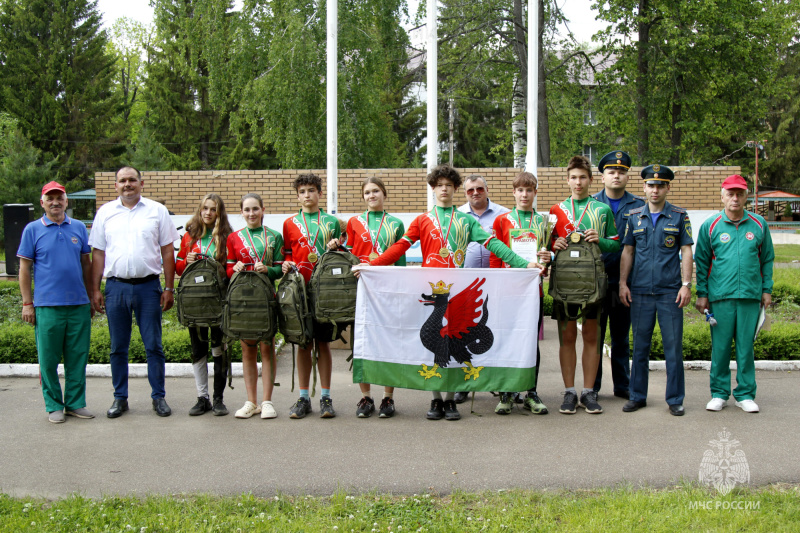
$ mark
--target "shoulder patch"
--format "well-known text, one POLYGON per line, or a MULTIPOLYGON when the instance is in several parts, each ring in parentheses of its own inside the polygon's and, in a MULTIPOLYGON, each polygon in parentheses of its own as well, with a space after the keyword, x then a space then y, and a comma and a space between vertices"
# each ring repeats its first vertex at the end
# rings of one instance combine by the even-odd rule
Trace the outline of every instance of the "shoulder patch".
POLYGON ((684 214, 686 213, 686 210, 685 209, 674 206, 671 206, 672 212, 684 214))
POLYGON ((641 207, 636 208, 629 211, 628 214, 639 214, 643 211, 644 207, 645 206, 641 206, 641 207))

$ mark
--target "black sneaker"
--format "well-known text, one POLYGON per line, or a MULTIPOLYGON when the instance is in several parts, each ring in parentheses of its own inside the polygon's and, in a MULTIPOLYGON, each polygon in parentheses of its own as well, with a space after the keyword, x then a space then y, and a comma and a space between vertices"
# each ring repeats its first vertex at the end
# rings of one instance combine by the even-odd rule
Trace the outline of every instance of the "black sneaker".
POLYGON ((470 392, 456 392, 455 395, 454 399, 455 403, 460 404, 466 402, 469 397, 470 392))
POLYGON ((380 405, 379 412, 379 418, 388 418, 392 417, 395 413, 395 408, 393 399, 391 398, 384 397, 380 405))
POLYGON ((443 400, 437 398, 432 400, 430 409, 427 413, 427 418, 433 420, 438 420, 442 419, 445 415, 443 400))
POLYGON ((229 413, 227 408, 223 402, 222 398, 214 398, 212 409, 214 416, 224 416, 229 413))
POLYGON ((451 421, 460 420, 461 416, 457 408, 456 404, 454 400, 445 400, 444 403, 444 415, 446 420, 451 421))
POLYGON ((371 416, 375 410, 374 401, 373 399, 365 396, 358 402, 357 407, 357 417, 362 418, 367 418, 371 416))
POLYGON ((562 393, 564 398, 561 406, 559 412, 563 414, 575 414, 578 401, 577 394, 571 391, 566 391, 562 393))
POLYGON ((589 391, 581 394, 579 405, 584 408, 587 413, 594 414, 599 414, 603 412, 602 407, 598 404, 597 399, 597 393, 593 391, 589 391))
MULTIPOLYGON (((336 416, 335 411, 332 405, 332 399, 328 396, 323 396, 320 400, 320 418, 332 418, 336 416)), ((374 405, 372 406, 373 410, 374 410, 374 405)))
POLYGON ((308 414, 312 412, 310 401, 308 398, 300 397, 294 405, 290 409, 290 418, 295 419, 302 419, 308 414))
POLYGON ((189 414, 191 416, 198 416, 212 410, 212 405, 207 397, 197 397, 197 403, 190 409, 189 414))

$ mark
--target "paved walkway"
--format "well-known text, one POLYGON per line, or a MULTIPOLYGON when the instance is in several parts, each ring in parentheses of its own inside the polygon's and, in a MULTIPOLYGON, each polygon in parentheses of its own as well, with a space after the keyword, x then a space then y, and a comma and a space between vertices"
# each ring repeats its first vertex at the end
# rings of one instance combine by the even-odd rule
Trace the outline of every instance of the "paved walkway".
MULTIPOLYGON (((326 495, 338 490, 407 493, 519 488, 588 488, 624 485, 661 487, 697 479, 703 454, 725 427, 740 443, 749 464, 752 485, 800 481, 800 466, 795 455, 800 446, 800 410, 796 409, 800 378, 799 372, 758 371, 760 414, 746 414, 731 404, 719 414, 703 410, 708 398, 708 371, 686 371, 686 416, 670 417, 663 399, 666 375, 661 371, 650 372, 650 406, 635 413, 622 413, 623 400, 610 396, 608 382, 600 399, 606 413, 592 416, 581 411, 571 417, 557 413, 562 385, 559 369, 554 321, 547 319, 539 391, 552 413, 539 417, 517 408, 509 417, 492 413, 497 400, 486 393, 477 393, 472 416, 467 403, 460 406, 463 418, 460 422, 428 421, 423 417, 431 398, 427 392, 399 390, 394 394, 398 411, 395 419, 356 419, 354 412, 360 394, 349 373, 345 352, 335 352, 333 398, 339 417, 328 421, 317 418, 318 404, 312 399, 315 413, 304 420, 289 420, 287 411, 297 396, 291 392, 291 356, 280 357, 278 375, 281 384, 273 396, 280 418, 271 420, 186 415, 195 399, 194 381, 187 378, 168 378, 166 387, 173 416, 159 419, 151 409, 147 379, 131 379, 130 411, 117 420, 103 416, 112 400, 112 386, 108 378, 89 378, 88 405, 99 417, 93 420, 69 419, 62 425, 48 423, 37 378, 0 378, 0 493, 57 498, 76 492, 88 496, 193 493, 273 495, 279 493, 326 495)), ((239 378, 225 396, 231 413, 244 402, 244 385, 239 378)))

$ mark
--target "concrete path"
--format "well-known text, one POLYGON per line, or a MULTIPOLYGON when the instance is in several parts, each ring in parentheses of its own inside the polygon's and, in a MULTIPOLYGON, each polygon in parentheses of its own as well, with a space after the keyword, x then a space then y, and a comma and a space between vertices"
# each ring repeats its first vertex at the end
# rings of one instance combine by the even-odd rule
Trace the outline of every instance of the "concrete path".
POLYGON ((280 357, 278 376, 280 383, 273 398, 280 415, 276 420, 235 419, 232 413, 244 403, 245 395, 241 378, 225 396, 232 415, 191 417, 186 413, 196 399, 193 379, 169 377, 166 387, 173 416, 159 419, 151 409, 147 379, 131 379, 130 411, 118 419, 107 419, 104 414, 112 400, 112 387, 108 378, 89 378, 88 405, 99 417, 93 420, 68 419, 64 425, 49 424, 37 379, 0 377, 0 493, 57 498, 76 492, 88 496, 193 493, 273 495, 279 493, 326 495, 336 491, 410 493, 519 488, 585 488, 623 485, 665 487, 684 480, 697 480, 703 454, 726 427, 747 457, 753 486, 777 482, 800 483, 800 466, 795 455, 800 446, 800 410, 796 409, 800 378, 799 372, 758 371, 760 414, 747 414, 730 404, 719 414, 703 410, 709 398, 707 371, 686 371, 686 416, 671 417, 663 400, 665 372, 651 371, 649 406, 633 414, 620 411, 625 400, 611 397, 607 381, 600 398, 605 414, 559 415, 561 385, 554 322, 547 318, 539 391, 552 413, 538 417, 520 409, 505 417, 492 413, 497 400, 486 393, 477 393, 472 416, 467 402, 460 407, 463 417, 460 422, 428 421, 423 417, 430 404, 430 392, 396 390, 397 417, 390 419, 356 419, 355 408, 361 393, 351 381, 345 352, 335 352, 333 396, 338 418, 318 419, 318 399, 312 399, 315 413, 303 420, 289 420, 287 411, 298 395, 291 392, 291 356, 280 357))

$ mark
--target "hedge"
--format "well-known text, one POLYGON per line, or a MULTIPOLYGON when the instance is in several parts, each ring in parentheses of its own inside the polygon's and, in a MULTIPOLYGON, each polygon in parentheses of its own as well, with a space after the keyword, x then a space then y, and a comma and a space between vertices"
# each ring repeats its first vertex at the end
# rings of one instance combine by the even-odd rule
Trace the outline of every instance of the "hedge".
MULTIPOLYGON (((26 324, 9 324, 0 328, 0 364, 7 363, 19 364, 24 363, 37 363, 38 359, 33 326, 26 324)), ((191 363, 191 344, 187 328, 178 330, 164 331, 162 335, 162 342, 167 362, 180 363, 191 363)), ((89 356, 89 364, 108 364, 110 352, 110 335, 107 327, 92 327, 89 356)), ((137 327, 134 325, 132 334, 129 352, 129 362, 134 363, 146 363, 146 352, 137 327)), ((231 356, 233 361, 241 361, 241 348, 239 342, 232 342, 231 347, 231 356)))
MULTIPOLYGON (((791 360, 800 359, 800 323, 773 322, 771 331, 761 332, 755 344, 755 358, 765 360, 791 360)), ((33 327, 27 324, 5 322, 0 329, 0 363, 38 363, 33 327)), ((708 324, 687 322, 684 326, 683 348, 685 360, 710 360, 711 346, 710 332, 708 324)), ((166 327, 163 332, 162 339, 167 362, 191 362, 191 346, 187 329, 182 327, 174 328, 166 327)), ((110 340, 107 324, 101 323, 92 327, 89 364, 109 364, 110 340)), ((17 282, 0 282, 0 312, 4 316, 19 312, 19 291, 17 282)), ((789 280, 783 279, 775 282, 773 296, 775 301, 790 301, 800 306, 800 289, 791 279, 796 273, 787 273, 791 275, 789 280)), ((129 354, 131 363, 146 363, 146 354, 137 327, 134 326, 129 354)), ((650 353, 651 359, 662 360, 664 356, 660 330, 656 324, 653 336, 650 353)), ((552 315, 553 301, 547 293, 547 282, 544 286, 545 295, 542 311, 547 318, 552 315)), ((241 349, 238 342, 233 342, 231 355, 234 361, 241 361, 241 349)), ((165 322, 174 323, 174 310, 170 310, 165 316, 165 322)))

